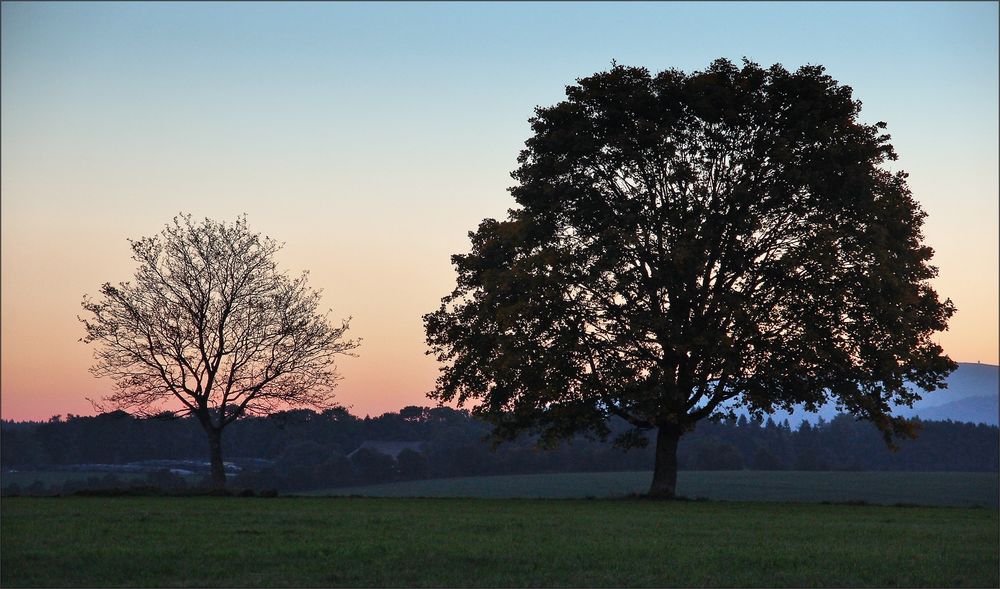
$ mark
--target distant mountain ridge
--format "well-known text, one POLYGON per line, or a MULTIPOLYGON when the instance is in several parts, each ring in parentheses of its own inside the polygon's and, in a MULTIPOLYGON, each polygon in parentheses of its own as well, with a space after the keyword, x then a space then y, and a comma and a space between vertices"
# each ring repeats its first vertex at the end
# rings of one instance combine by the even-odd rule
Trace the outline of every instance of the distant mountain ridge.
MULTIPOLYGON (((947 388, 923 394, 921 400, 914 403, 913 407, 895 407, 895 414, 907 417, 918 417, 924 420, 946 420, 993 425, 1000 425, 1000 366, 980 363, 959 363, 959 367, 946 379, 947 388)), ((838 414, 836 407, 828 403, 815 413, 806 412, 799 407, 792 413, 777 410, 772 416, 777 423, 787 419, 794 428, 803 420, 815 424, 821 417, 828 421, 838 414)), ((737 411, 737 414, 745 414, 745 411, 737 411)))
POLYGON ((907 416, 916 416, 926 420, 947 420, 996 425, 1000 422, 1000 366, 980 363, 959 363, 959 368, 947 378, 947 388, 924 394, 922 399, 914 404, 913 408, 899 408, 899 414, 907 416))
MULTIPOLYGON (((911 410, 923 420, 931 420, 942 421, 946 420, 975 423, 985 423, 991 425, 998 425, 997 415, 1000 411, 1000 399, 996 396, 989 396, 968 397, 940 405, 928 407, 917 410, 911 410)), ((900 411, 900 414, 907 415, 905 411, 900 411)))

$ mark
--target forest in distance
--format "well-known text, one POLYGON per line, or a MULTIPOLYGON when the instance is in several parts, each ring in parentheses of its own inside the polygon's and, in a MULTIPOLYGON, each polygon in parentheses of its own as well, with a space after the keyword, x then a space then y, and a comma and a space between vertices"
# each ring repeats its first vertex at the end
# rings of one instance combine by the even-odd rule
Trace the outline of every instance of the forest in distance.
MULTIPOLYGON (((376 417, 357 417, 342 409, 322 412, 295 410, 237 421, 226 441, 230 487, 239 489, 295 491, 433 478, 542 473, 646 470, 652 460, 652 447, 623 450, 609 442, 578 436, 551 449, 538 448, 536 438, 526 437, 492 447, 488 426, 463 410, 411 406, 376 417)), ((744 470, 961 471, 998 472, 1000 431, 996 426, 946 421, 923 421, 918 438, 900 441, 898 451, 888 449, 876 427, 845 414, 814 424, 804 420, 794 427, 786 420, 723 419, 704 422, 682 440, 678 453, 680 470, 744 470)), ((120 412, 91 417, 73 416, 42 422, 0 422, 0 458, 5 473, 4 492, 46 494, 123 485, 137 480, 169 489, 197 485, 199 471, 206 467, 204 439, 194 419, 139 419, 120 412), (23 482, 26 471, 104 471, 104 476, 34 483, 32 490, 20 485, 11 488, 9 472, 16 471, 23 482), (191 473, 172 467, 169 461, 186 461, 191 473), (138 473, 117 478, 131 470, 138 473)), ((612 421, 612 432, 628 430, 625 422, 612 421)))

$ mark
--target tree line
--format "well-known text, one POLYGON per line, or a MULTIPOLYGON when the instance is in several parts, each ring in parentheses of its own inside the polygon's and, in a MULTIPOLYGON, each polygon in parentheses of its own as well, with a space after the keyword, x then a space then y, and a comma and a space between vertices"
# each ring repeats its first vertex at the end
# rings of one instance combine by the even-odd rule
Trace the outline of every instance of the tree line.
MULTIPOLYGON (((550 448, 538 447, 539 437, 520 437, 493 447, 490 425, 474 418, 468 411, 446 408, 409 407, 375 417, 357 417, 342 409, 324 411, 296 410, 239 420, 232 425, 224 450, 242 470, 230 477, 232 487, 289 491, 427 478, 565 472, 647 470, 653 460, 653 446, 625 448, 599 439, 577 436, 550 448), (366 442, 417 442, 394 457, 362 446, 366 442)), ((837 470, 998 471, 1000 432, 996 426, 934 421, 920 422, 921 433, 916 439, 900 441, 897 452, 887 448, 877 427, 844 414, 812 426, 804 420, 794 429, 787 420, 724 419, 703 421, 678 446, 678 467, 683 470, 837 470)), ((5 470, 49 469, 82 464, 120 464, 150 460, 204 458, 204 433, 196 418, 135 418, 121 411, 92 417, 72 416, 43 422, 1 423, 0 461, 5 470)), ((182 478, 161 473, 151 482, 163 486, 190 484, 182 478)), ((630 431, 624 419, 610 422, 612 436, 630 431)))

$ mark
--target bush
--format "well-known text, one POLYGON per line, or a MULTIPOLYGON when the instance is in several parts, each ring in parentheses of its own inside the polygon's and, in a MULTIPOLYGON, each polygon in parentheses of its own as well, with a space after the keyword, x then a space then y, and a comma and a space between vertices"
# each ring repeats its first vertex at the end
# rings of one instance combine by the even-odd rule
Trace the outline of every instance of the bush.
POLYGON ((361 482, 366 483, 379 483, 391 481, 396 475, 396 461, 391 456, 370 448, 361 448, 351 457, 351 462, 361 482))
POLYGON ((427 478, 430 472, 429 463, 426 457, 421 453, 409 448, 400 452, 396 459, 400 478, 406 480, 427 478))

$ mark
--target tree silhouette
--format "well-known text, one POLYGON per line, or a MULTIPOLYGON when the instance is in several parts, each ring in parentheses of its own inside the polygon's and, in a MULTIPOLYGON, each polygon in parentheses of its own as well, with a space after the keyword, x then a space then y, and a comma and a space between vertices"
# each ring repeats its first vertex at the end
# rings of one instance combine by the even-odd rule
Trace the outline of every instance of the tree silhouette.
POLYGON ((890 401, 909 404, 920 396, 904 382, 933 391, 956 366, 929 337, 946 326, 955 309, 930 287, 932 250, 921 242, 923 213, 908 189, 905 174, 886 171, 885 161, 897 159, 882 124, 859 123, 860 102, 816 65, 796 70, 717 60, 703 72, 664 71, 653 76, 644 68, 618 66, 578 81, 554 107, 538 108, 510 190, 519 206, 504 220, 487 219, 471 234, 471 253, 453 256, 458 285, 437 311, 424 316, 428 345, 444 365, 432 397, 442 401, 479 399, 473 413, 492 422, 496 437, 507 440, 522 431, 538 432, 546 444, 584 430, 607 436, 607 418, 619 415, 637 428, 618 442, 641 445, 646 431, 658 430, 652 495, 671 496, 675 493, 677 440, 698 421, 741 404, 757 415, 802 402, 811 410, 828 400, 877 424, 889 444, 895 435, 913 435, 912 424, 891 415, 890 401))
POLYGON ((179 414, 193 414, 208 435, 214 486, 226 485, 221 442, 222 429, 243 415, 267 413, 291 405, 330 407, 337 379, 333 356, 352 353, 360 341, 343 339, 349 321, 335 328, 319 310, 320 293, 308 287, 305 273, 294 279, 278 271, 274 258, 281 244, 248 230, 244 216, 231 223, 208 220, 195 224, 189 215, 181 215, 156 236, 130 241, 138 269, 132 282, 102 285, 98 301, 84 297, 83 307, 91 316, 82 320, 87 335, 81 341, 97 344, 93 374, 112 378, 118 388, 102 402, 114 408, 144 415, 158 414, 166 402, 174 401, 179 414))

